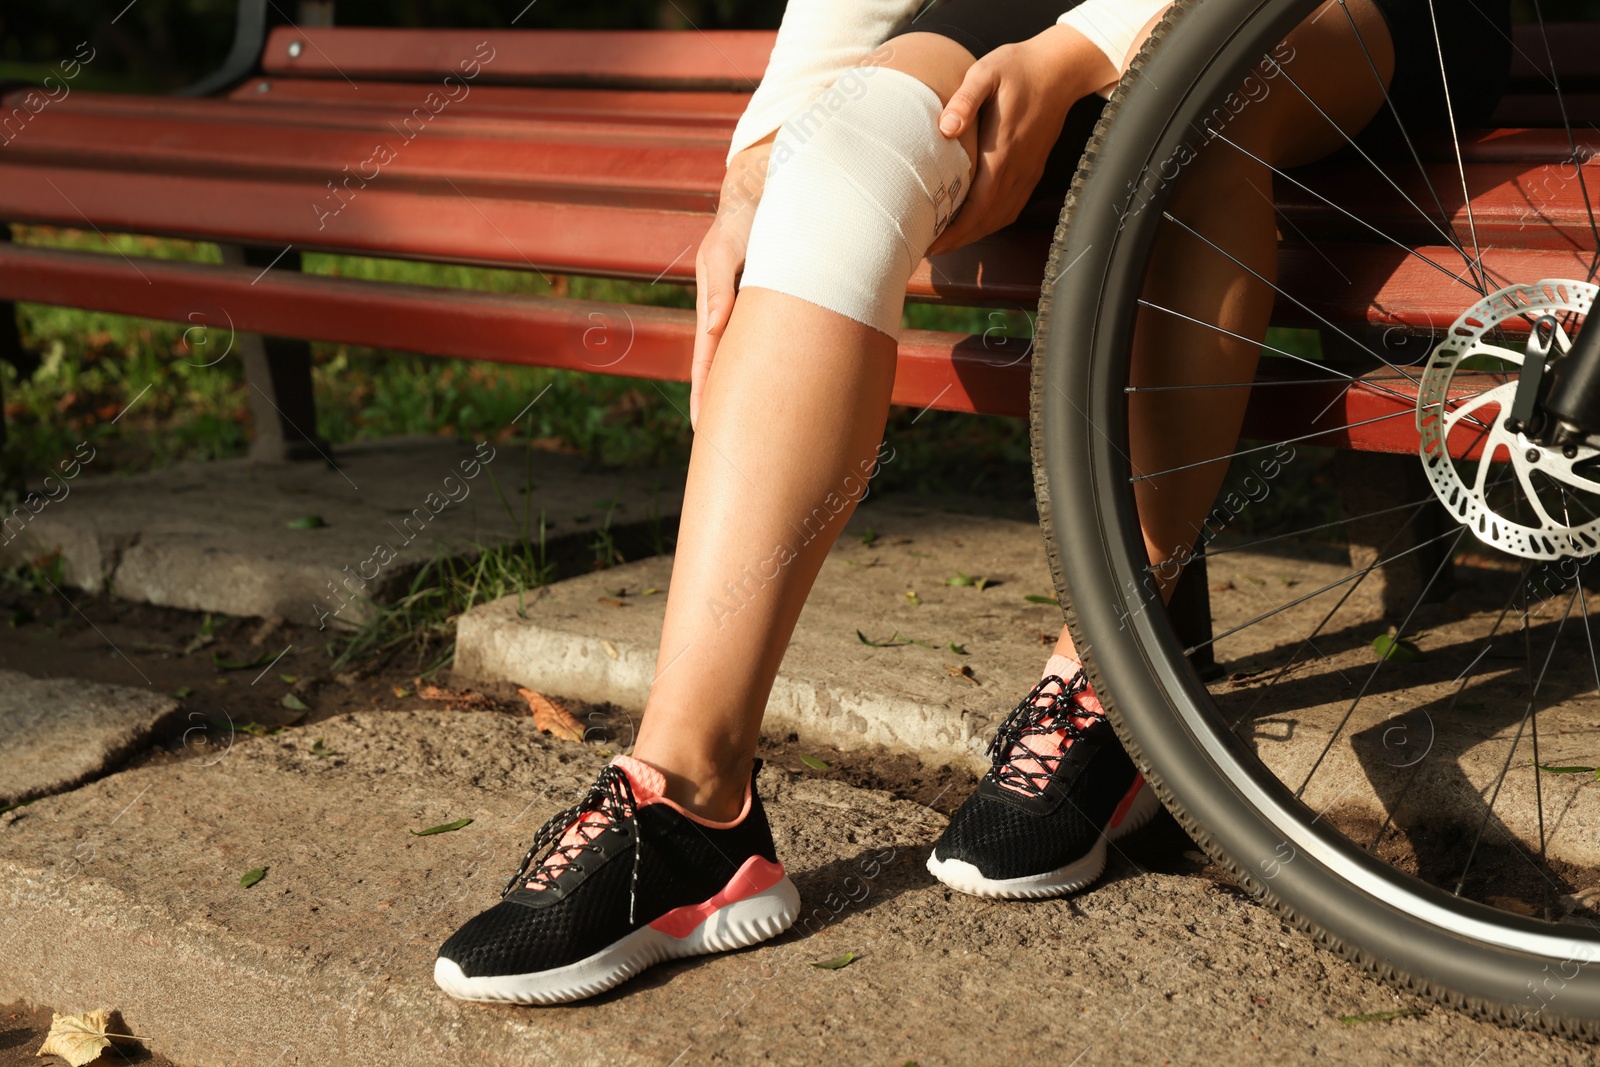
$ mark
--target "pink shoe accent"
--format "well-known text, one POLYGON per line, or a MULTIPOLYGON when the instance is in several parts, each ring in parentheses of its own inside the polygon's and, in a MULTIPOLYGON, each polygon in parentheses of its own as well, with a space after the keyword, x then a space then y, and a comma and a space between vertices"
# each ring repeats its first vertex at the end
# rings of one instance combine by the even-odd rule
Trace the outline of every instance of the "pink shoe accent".
MULTIPOLYGON (((630 781, 639 809, 655 804, 665 804, 692 822, 714 829, 730 829, 743 822, 753 804, 753 788, 747 784, 745 799, 739 815, 731 821, 718 822, 695 815, 663 795, 666 785, 665 777, 660 770, 642 760, 626 755, 617 755, 610 762, 622 770, 630 781)), ((610 824, 600 812, 592 811, 586 813, 566 829, 554 849, 587 844, 610 824)), ((548 865, 557 870, 570 861, 566 855, 558 852, 548 865)), ((545 888, 542 882, 528 881, 524 886, 532 891, 545 888)))
POLYGON ((771 862, 760 856, 753 856, 744 863, 725 887, 704 903, 676 908, 650 923, 651 928, 678 939, 686 937, 719 909, 770 889, 783 879, 785 872, 781 864, 771 862))
POLYGON ((642 804, 663 794, 666 787, 665 777, 657 768, 626 754, 615 756, 611 762, 625 773, 629 779, 636 797, 642 804))
POLYGON ((1136 773, 1133 783, 1115 809, 1108 825, 1108 829, 1115 829, 1121 825, 1145 784, 1143 777, 1136 773))

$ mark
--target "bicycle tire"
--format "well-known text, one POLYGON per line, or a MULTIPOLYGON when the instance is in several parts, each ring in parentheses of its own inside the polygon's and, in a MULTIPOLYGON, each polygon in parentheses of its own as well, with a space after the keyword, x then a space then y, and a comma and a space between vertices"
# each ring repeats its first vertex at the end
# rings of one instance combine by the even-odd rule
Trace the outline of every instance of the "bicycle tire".
POLYGON ((1569 1037, 1600 1039, 1600 930, 1522 917, 1452 896, 1402 872, 1314 821, 1311 813, 1211 712, 1211 694, 1195 674, 1163 611, 1139 611, 1137 578, 1147 560, 1118 442, 1126 438, 1125 368, 1136 304, 1167 188, 1131 219, 1121 216, 1126 189, 1172 152, 1188 125, 1238 85, 1250 67, 1316 6, 1315 0, 1179 0, 1155 30, 1106 107, 1066 198, 1052 245, 1039 311, 1040 352, 1034 361, 1031 394, 1032 447, 1037 501, 1047 554, 1065 617, 1098 694, 1133 759, 1180 824, 1251 895, 1321 943, 1390 982, 1476 1016, 1569 1037))

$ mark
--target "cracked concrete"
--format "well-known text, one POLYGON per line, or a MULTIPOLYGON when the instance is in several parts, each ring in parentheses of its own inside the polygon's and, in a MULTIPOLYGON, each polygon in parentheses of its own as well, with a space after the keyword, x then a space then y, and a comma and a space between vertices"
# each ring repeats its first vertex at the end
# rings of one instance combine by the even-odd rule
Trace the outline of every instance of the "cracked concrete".
POLYGON ((48 1003, 62 1010, 115 1006, 149 1046, 181 1064, 280 1067, 302 1064, 643 1064, 864 1062, 901 1064, 1124 1063, 1488 1063, 1563 1067, 1590 1062, 1588 1047, 1472 1021, 1386 987, 1282 924, 1154 826, 1118 846, 1105 881, 1072 899, 1019 903, 964 898, 935 883, 921 866, 945 817, 887 794, 820 779, 802 767, 769 766, 762 777, 779 847, 807 910, 790 934, 748 951, 661 966, 610 994, 576 1006, 537 1008, 464 1004, 444 997, 430 981, 435 948, 463 920, 490 905, 540 822, 575 798, 605 760, 595 748, 539 736, 526 719, 486 713, 374 711, 318 724, 329 757, 317 755, 307 732, 237 740, 222 759, 135 768, 0 816, 0 999, 48 1003), (1412 1013, 1389 1022, 1344 1026, 1338 1016, 1396 1010, 1412 1013), (457 832, 415 838, 408 831, 469 816, 474 822, 457 832), (841 971, 812 967, 847 951, 859 958, 841 971), (247 890, 238 877, 265 865, 265 878, 247 890))
MULTIPOLYGON (((936 762, 954 760, 978 767, 995 724, 1034 683, 1061 627, 1060 608, 1025 598, 1053 596, 1038 523, 868 500, 857 510, 830 553, 799 618, 765 714, 769 730, 789 729, 841 748, 879 744, 936 762)), ((508 681, 545 691, 642 709, 655 674, 672 559, 661 556, 559 582, 528 597, 510 597, 472 609, 459 622, 456 673, 464 679, 508 681)), ((726 620, 765 588, 754 571, 751 582, 719 604, 726 620)))
POLYGON ((178 703, 170 697, 137 689, 70 679, 34 679, 15 671, 0 670, 0 806, 15 804, 70 789, 103 774, 134 753, 178 713, 178 703))
POLYGON ((159 605, 242 616, 279 616, 314 625, 357 625, 370 615, 370 600, 383 600, 402 590, 420 567, 441 555, 463 556, 528 535, 537 544, 541 508, 546 516, 546 556, 565 573, 588 567, 598 531, 607 528, 625 558, 656 552, 673 536, 682 495, 682 472, 665 470, 601 471, 572 456, 427 438, 400 438, 340 446, 329 463, 262 464, 239 460, 184 464, 140 475, 77 479, 68 493, 32 514, 22 507, 1 518, 0 565, 61 553, 64 584, 159 605))

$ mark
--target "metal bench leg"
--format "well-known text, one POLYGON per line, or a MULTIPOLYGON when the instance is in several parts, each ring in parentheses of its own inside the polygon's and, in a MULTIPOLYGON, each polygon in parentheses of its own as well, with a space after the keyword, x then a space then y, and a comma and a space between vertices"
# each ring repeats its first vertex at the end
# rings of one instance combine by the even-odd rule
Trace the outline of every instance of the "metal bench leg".
POLYGON ((1449 557, 1455 540, 1444 535, 1457 526, 1435 498, 1417 456, 1343 451, 1335 456, 1333 473, 1340 487, 1346 516, 1371 516, 1346 522, 1351 567, 1362 569, 1383 558, 1392 561, 1379 565, 1363 583, 1378 583, 1384 615, 1398 624, 1409 614, 1421 596, 1429 603, 1446 599, 1454 589, 1453 565, 1449 557))
POLYGON ((1168 615, 1183 646, 1196 648, 1188 660, 1203 680, 1211 680, 1223 673, 1214 658, 1213 633, 1204 545, 1199 545, 1182 572, 1168 604, 1168 615))
MULTIPOLYGON (((329 445, 316 434, 316 414, 311 371, 311 353, 308 341, 239 332, 233 341, 240 356, 249 393, 255 432, 249 455, 254 461, 277 462, 317 459, 327 456, 329 445)), ((279 250, 221 245, 223 262, 234 265, 244 265, 263 270, 301 270, 301 258, 297 249, 279 255, 279 250)))
MULTIPOLYGON (((9 300, 0 300, 0 361, 8 362, 16 368, 19 378, 25 379, 31 377, 41 361, 38 356, 24 348, 15 303, 9 300)), ((4 454, 8 438, 4 407, 4 390, 0 385, 0 454, 4 454)), ((0 490, 17 479, 17 472, 0 469, 0 490)), ((7 224, 0 224, 0 241, 9 242, 12 238, 11 227, 7 224)))

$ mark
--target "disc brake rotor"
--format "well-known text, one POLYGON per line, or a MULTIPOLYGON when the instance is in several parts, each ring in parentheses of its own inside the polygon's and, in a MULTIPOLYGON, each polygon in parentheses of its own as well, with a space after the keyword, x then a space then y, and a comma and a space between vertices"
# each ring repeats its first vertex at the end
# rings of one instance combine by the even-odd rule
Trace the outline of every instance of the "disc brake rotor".
POLYGON ((1514 556, 1544 560, 1590 556, 1600 550, 1600 522, 1592 509, 1600 492, 1593 461, 1600 450, 1581 446, 1572 458, 1544 447, 1507 425, 1525 356, 1506 335, 1527 333, 1528 324, 1549 315, 1558 322, 1553 342, 1562 355, 1569 350, 1578 320, 1589 312, 1600 287, 1580 281, 1546 280, 1530 285, 1512 285, 1490 294, 1461 315, 1431 354, 1420 381, 1417 409, 1421 461, 1436 495, 1453 516, 1485 544, 1514 556), (1506 491, 1496 493, 1497 507, 1488 497, 1503 485, 1506 491))

